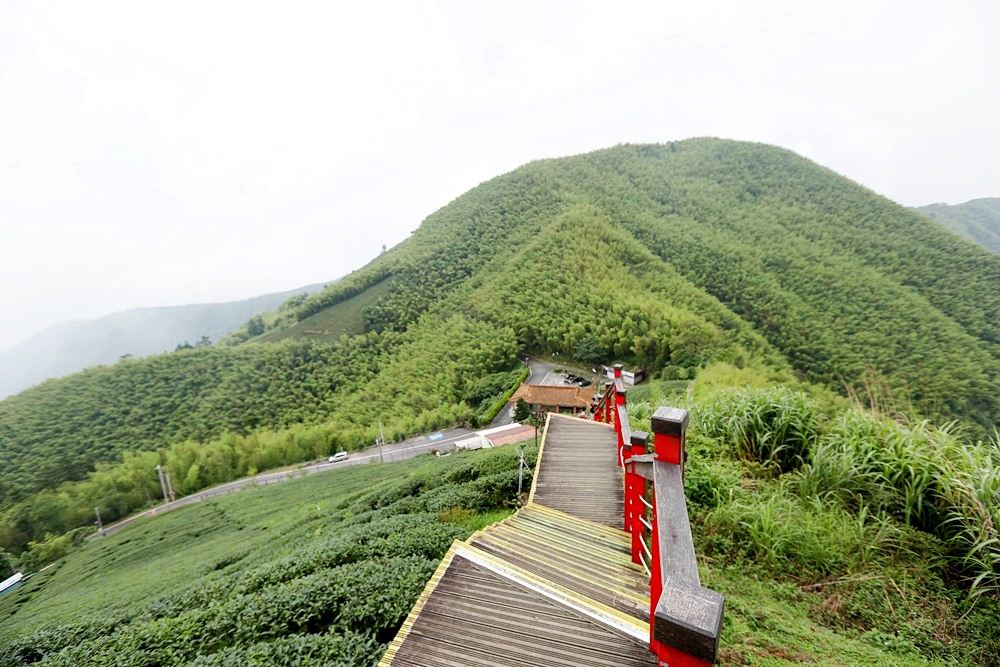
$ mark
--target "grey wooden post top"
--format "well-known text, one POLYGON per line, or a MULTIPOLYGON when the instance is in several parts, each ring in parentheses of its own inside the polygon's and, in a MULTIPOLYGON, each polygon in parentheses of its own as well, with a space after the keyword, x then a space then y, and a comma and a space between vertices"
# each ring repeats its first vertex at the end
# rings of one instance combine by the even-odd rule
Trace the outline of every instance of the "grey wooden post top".
POLYGON ((655 609, 653 635, 656 640, 709 663, 715 663, 717 655, 722 624, 724 600, 723 595, 694 583, 668 575, 664 581, 662 593, 655 609))
POLYGON ((642 431, 633 431, 630 440, 627 444, 629 447, 637 445, 648 449, 649 439, 649 433, 642 431))
POLYGON ((689 420, 688 411, 682 409, 669 407, 661 406, 654 413, 651 419, 651 429, 654 433, 675 436, 684 436, 689 420))

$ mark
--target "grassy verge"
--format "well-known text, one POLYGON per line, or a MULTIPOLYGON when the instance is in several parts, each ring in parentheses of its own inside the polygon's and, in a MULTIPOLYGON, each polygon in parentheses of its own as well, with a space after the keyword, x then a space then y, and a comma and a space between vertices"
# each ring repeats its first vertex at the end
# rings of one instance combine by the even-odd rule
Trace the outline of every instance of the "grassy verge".
MULTIPOLYGON (((826 415, 810 397, 782 388, 720 391, 693 405, 685 483, 697 551, 703 560, 704 583, 727 595, 727 617, 722 641, 724 664, 1000 664, 1000 603, 997 598, 1000 508, 994 443, 963 444, 951 432, 920 424, 898 424, 858 410, 826 415)), ((647 429, 651 404, 631 403, 632 428, 647 429)))

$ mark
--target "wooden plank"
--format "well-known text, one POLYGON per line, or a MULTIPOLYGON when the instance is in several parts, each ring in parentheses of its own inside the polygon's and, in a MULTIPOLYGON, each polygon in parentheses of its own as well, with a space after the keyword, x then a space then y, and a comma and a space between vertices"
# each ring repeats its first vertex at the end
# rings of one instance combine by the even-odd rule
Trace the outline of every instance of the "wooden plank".
POLYGON ((452 667, 478 665, 486 667, 509 667, 525 665, 550 665, 554 667, 610 667, 614 665, 644 667, 657 664, 644 645, 628 637, 612 632, 598 624, 456 554, 435 590, 426 601, 405 642, 395 652, 390 664, 397 667, 452 667), (488 586, 505 602, 498 605, 484 605, 460 592, 469 581, 488 586))
POLYGON ((630 537, 621 530, 624 502, 621 471, 617 466, 617 440, 612 426, 569 417, 549 414, 528 505, 510 518, 474 534, 465 545, 454 546, 380 663, 380 667, 456 667, 460 666, 509 667, 527 665, 596 667, 657 665, 644 637, 649 615, 649 589, 647 576, 631 560, 630 537))
POLYGON ((654 460, 653 467, 661 573, 664 581, 668 576, 700 585, 700 581, 683 486, 681 466, 654 460))

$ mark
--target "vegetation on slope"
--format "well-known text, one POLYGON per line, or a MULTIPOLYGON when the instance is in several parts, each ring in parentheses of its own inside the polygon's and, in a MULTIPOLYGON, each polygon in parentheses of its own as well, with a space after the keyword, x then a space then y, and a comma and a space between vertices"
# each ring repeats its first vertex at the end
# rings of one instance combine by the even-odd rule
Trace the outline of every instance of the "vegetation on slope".
MULTIPOLYGON (((998 664, 1000 609, 1000 474, 997 467, 1000 442, 970 447, 925 423, 904 425, 858 409, 831 416, 809 397, 782 387, 717 391, 693 404, 685 484, 698 555, 702 558, 703 583, 727 595, 726 627, 723 633, 724 663, 752 664, 761 658, 790 663, 869 664, 879 660, 855 653, 859 646, 841 644, 828 632, 849 634, 865 645, 887 650, 890 664, 998 664)), ((634 428, 644 427, 653 405, 634 402, 630 407, 634 428)))
POLYGON ((713 140, 699 140, 661 146, 626 146, 545 164, 559 181, 575 183, 584 198, 593 202, 679 272, 752 323, 809 380, 841 389, 845 383, 859 392, 874 375, 911 402, 915 412, 936 419, 963 419, 978 426, 976 433, 987 433, 1000 417, 997 392, 1000 364, 1000 258, 967 245, 915 214, 789 152, 764 146, 713 140))
MULTIPOLYGON (((862 411, 828 414, 810 397, 781 388, 714 392, 693 404, 685 480, 703 584, 727 595, 720 664, 996 665, 1000 649, 996 632, 1000 609, 993 591, 1000 569, 978 581, 982 594, 972 599, 954 582, 975 576, 977 564, 961 555, 997 554, 994 532, 979 534, 984 548, 972 553, 959 533, 974 523, 925 523, 934 512, 976 519, 980 528, 989 524, 949 491, 973 482, 988 496, 1000 493, 989 445, 966 451, 951 435, 922 425, 902 426, 862 411)), ((0 667, 28 664, 374 665, 450 542, 503 515, 517 485, 517 451, 511 447, 401 464, 357 466, 212 500, 145 521, 107 539, 90 543, 0 602, 0 667)), ((660 398, 654 404, 630 403, 633 425, 640 429, 660 398)))
POLYGON ((910 414, 942 421, 959 419, 968 438, 985 437, 997 423, 1000 407, 1000 258, 943 232, 937 225, 787 151, 759 145, 702 139, 659 146, 624 146, 570 158, 537 162, 483 184, 429 217, 410 239, 321 293, 289 305, 277 321, 246 331, 258 340, 297 339, 194 350, 154 359, 125 362, 41 386, 0 404, 0 541, 16 548, 87 520, 91 507, 110 505, 113 516, 145 504, 155 493, 154 461, 169 467, 183 493, 248 472, 373 442, 377 421, 384 421, 389 439, 472 419, 489 403, 480 387, 512 369, 517 351, 529 348, 594 363, 615 359, 645 365, 654 374, 687 378, 712 361, 758 369, 771 379, 797 378, 865 396, 882 387, 910 414), (88 476, 84 486, 59 484, 88 476))
POLYGON ((0 601, 0 667, 23 665, 286 665, 375 665, 450 543, 507 514, 517 492, 518 450, 508 447, 442 458, 385 465, 356 466, 207 501, 145 521, 105 539, 94 541, 0 601))
POLYGON ((916 210, 929 216, 957 234, 994 252, 1000 253, 1000 198, 983 198, 952 206, 944 204, 933 204, 917 208, 916 210))

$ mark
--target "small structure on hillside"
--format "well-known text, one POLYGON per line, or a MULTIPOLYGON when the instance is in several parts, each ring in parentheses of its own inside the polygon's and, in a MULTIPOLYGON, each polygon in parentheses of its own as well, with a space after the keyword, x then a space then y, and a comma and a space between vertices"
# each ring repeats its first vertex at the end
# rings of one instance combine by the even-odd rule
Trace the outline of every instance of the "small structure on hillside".
POLYGON ((471 435, 455 442, 455 450, 475 450, 494 447, 521 441, 528 439, 535 433, 535 427, 515 423, 478 431, 471 435))
POLYGON ((457 451, 472 451, 485 448, 489 448, 493 446, 491 441, 478 433, 472 435, 454 442, 457 451))
POLYGON ((555 386, 522 384, 512 395, 511 400, 514 404, 521 397, 529 405, 532 413, 537 412, 540 408, 546 412, 579 415, 585 414, 591 405, 594 389, 575 386, 555 386))
POLYGON ((491 442, 493 446, 499 446, 522 441, 528 439, 535 434, 535 427, 533 426, 516 423, 478 431, 477 434, 486 438, 491 442))
MULTIPOLYGON (((626 386, 634 386, 643 382, 646 378, 646 369, 638 368, 631 370, 626 370, 622 368, 621 378, 626 386)), ((613 366, 609 367, 603 367, 605 376, 609 381, 615 378, 613 366)))
POLYGON ((0 595, 7 593, 19 586, 25 578, 22 573, 19 572, 0 582, 0 595))

